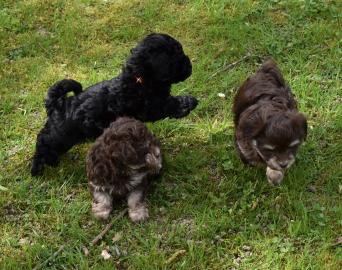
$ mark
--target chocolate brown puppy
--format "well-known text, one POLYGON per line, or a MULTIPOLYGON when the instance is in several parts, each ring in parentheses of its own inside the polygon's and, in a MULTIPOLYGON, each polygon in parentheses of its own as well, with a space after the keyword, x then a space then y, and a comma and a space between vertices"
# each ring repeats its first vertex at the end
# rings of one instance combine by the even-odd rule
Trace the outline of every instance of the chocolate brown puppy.
POLYGON ((130 219, 135 222, 146 220, 149 216, 145 201, 145 197, 149 186, 154 176, 158 174, 162 167, 162 159, 160 145, 158 141, 142 122, 128 117, 121 117, 111 124, 95 142, 87 156, 86 163, 86 168, 90 191, 92 196, 92 212, 97 218, 108 219, 113 207, 113 199, 126 198, 128 204, 130 219))
POLYGON ((235 130, 235 142, 241 158, 244 162, 254 166, 259 164, 266 165, 266 173, 268 181, 274 185, 280 184, 283 178, 285 170, 287 169, 294 163, 296 154, 299 147, 307 135, 307 122, 306 117, 297 111, 297 103, 291 91, 290 87, 286 85, 282 75, 275 62, 271 58, 263 63, 260 69, 253 75, 247 79, 239 89, 235 97, 233 107, 235 130))

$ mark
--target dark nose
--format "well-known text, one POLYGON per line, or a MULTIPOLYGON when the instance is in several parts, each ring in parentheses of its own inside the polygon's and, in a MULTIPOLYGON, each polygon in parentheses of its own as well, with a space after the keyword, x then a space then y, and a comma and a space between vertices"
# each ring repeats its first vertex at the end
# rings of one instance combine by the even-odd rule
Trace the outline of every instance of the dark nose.
POLYGON ((279 166, 284 169, 285 168, 287 167, 288 163, 289 162, 279 162, 279 166))
POLYGON ((178 82, 183 81, 189 77, 191 75, 192 71, 192 66, 190 60, 187 56, 183 56, 177 63, 177 67, 176 69, 177 71, 175 75, 174 82, 178 82))

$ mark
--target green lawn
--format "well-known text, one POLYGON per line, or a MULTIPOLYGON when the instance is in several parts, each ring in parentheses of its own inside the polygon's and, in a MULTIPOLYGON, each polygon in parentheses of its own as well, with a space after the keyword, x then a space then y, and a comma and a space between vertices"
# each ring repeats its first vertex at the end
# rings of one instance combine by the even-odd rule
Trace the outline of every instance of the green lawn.
MULTIPOLYGON (((96 0, 64 1, 60 0, 27 0, 23 1, 1 0, 0 5, 0 186, 0 269, 31 269, 52 255, 64 243, 65 249, 43 269, 149 269, 341 269, 342 259, 341 245, 334 245, 335 240, 342 235, 342 68, 341 1, 315 0, 270 1, 234 0, 226 1, 184 0, 166 1, 96 0), (94 219, 90 210, 90 200, 85 173, 85 157, 89 144, 75 147, 65 155, 57 168, 47 169, 42 177, 32 178, 29 173, 36 136, 46 118, 43 101, 48 87, 58 80, 69 77, 79 80, 85 87, 117 75, 131 48, 147 34, 154 31, 168 33, 180 41, 193 62, 193 74, 188 80, 173 87, 173 94, 190 94, 199 98, 201 104, 187 117, 180 120, 167 119, 148 125, 154 133, 161 140, 165 157, 164 173, 149 196, 150 218, 146 223, 135 225, 125 216, 116 223, 98 246, 89 248, 91 254, 84 256, 81 246, 88 243, 102 230, 104 223, 94 219), (280 187, 271 187, 265 178, 264 169, 246 167, 240 160, 234 148, 231 106, 234 94, 245 79, 259 67, 260 58, 271 55, 277 61, 298 100, 300 109, 309 118, 309 137, 299 152, 296 164, 291 168, 280 187), (212 76, 222 66, 236 61, 249 53, 254 55, 232 69, 212 76), (106 261, 99 255, 108 246, 113 258, 106 261), (123 238, 113 242, 112 238, 119 232, 123 238), (221 92, 227 96, 224 100, 216 95, 221 92)), ((116 208, 113 217, 126 206, 123 202, 116 208)))

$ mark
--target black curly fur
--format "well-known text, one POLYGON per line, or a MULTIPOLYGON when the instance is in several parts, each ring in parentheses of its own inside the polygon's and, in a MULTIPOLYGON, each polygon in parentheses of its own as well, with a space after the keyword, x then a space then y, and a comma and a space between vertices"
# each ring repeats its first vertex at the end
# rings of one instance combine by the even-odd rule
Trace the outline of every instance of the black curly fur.
POLYGON ((183 81, 191 75, 192 67, 189 58, 185 55, 179 42, 165 34, 150 34, 133 49, 121 73, 118 77, 94 85, 83 91, 81 84, 73 80, 63 80, 58 82, 49 89, 45 103, 48 117, 47 121, 37 137, 36 150, 33 159, 31 171, 31 175, 37 175, 41 173, 45 164, 52 166, 58 165, 59 156, 66 152, 76 144, 97 138, 110 123, 120 116, 129 116, 145 122, 159 120, 167 117, 174 118, 180 118, 189 114, 197 105, 197 100, 189 96, 170 96, 171 84, 183 81), (74 91, 74 96, 66 97, 67 92, 74 91))

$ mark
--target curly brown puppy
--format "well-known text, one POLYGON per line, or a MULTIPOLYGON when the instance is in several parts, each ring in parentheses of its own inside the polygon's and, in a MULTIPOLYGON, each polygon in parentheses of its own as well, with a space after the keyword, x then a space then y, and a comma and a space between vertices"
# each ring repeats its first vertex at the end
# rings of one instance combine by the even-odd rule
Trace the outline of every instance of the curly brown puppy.
POLYGON ((113 199, 120 198, 127 198, 130 219, 135 222, 147 219, 149 216, 145 201, 146 193, 153 176, 159 173, 162 167, 162 159, 160 145, 158 141, 142 122, 128 117, 121 117, 111 124, 95 142, 87 156, 86 163, 86 167, 89 184, 89 188, 93 199, 92 206, 92 212, 97 218, 108 219, 113 207, 113 199))
POLYGON ((296 153, 300 145, 306 137, 307 133, 307 122, 305 116, 297 111, 297 102, 296 102, 289 86, 286 85, 282 75, 275 62, 271 59, 268 59, 255 74, 248 78, 240 88, 236 94, 233 107, 235 128, 235 139, 237 148, 243 161, 251 165, 264 164, 267 166, 266 173, 268 181, 272 184, 276 185, 280 184, 283 178, 285 169, 287 169, 294 163, 296 153))

